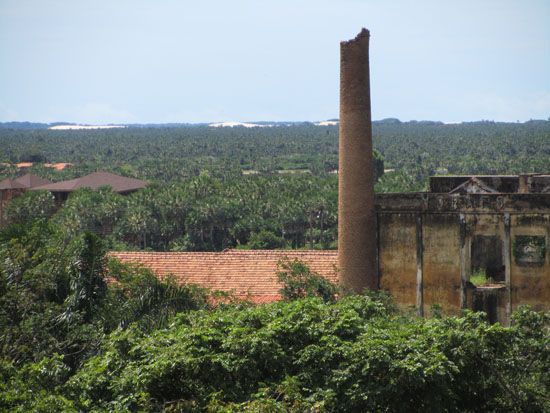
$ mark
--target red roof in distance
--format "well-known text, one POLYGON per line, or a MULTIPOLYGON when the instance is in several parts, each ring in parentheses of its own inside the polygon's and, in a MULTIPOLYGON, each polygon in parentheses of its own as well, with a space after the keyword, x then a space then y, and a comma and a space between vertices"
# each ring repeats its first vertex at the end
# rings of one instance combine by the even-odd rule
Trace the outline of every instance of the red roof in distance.
POLYGON ((15 181, 21 184, 26 188, 32 188, 43 185, 48 184, 52 184, 50 183, 52 182, 47 179, 41 177, 30 173, 28 173, 24 175, 15 179, 15 181))
POLYGON ((15 179, 6 179, 0 182, 0 190, 7 189, 28 189, 47 184, 52 182, 48 180, 36 175, 29 173, 15 179))
POLYGON ((25 187, 21 184, 14 180, 9 178, 3 179, 5 180, 0 181, 0 190, 17 189, 25 189, 25 187))
POLYGON ((110 186, 114 192, 121 193, 129 192, 144 188, 149 184, 145 181, 121 176, 107 172, 95 172, 85 176, 71 180, 48 184, 33 188, 33 190, 47 190, 53 192, 71 192, 81 188, 98 189, 105 186, 110 186))

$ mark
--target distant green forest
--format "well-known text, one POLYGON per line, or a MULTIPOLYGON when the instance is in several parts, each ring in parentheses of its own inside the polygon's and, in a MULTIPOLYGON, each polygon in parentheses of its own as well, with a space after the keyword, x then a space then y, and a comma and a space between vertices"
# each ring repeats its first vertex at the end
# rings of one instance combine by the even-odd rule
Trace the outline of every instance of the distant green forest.
MULTIPOLYGON (((228 247, 257 248, 335 248, 337 235, 338 127, 302 123, 255 128, 235 127, 216 128, 205 125, 148 126, 95 130, 50 130, 43 127, 7 124, 0 128, 0 178, 14 176, 19 172, 12 163, 25 161, 38 162, 29 170, 54 181, 70 179, 99 169, 151 181, 150 188, 125 197, 109 192, 77 191, 59 211, 55 209, 50 195, 33 193, 12 202, 7 212, 9 223, 20 223, 37 216, 52 220, 74 234, 88 229, 105 236, 111 249, 198 250, 221 250, 228 247), (44 162, 69 162, 75 165, 60 172, 43 167, 44 162)), ((378 193, 426 190, 428 176, 435 174, 506 174, 550 171, 550 122, 502 123, 480 122, 446 125, 439 122, 401 122, 396 119, 387 119, 373 124, 378 193)))
MULTIPOLYGON (((242 170, 269 173, 280 171, 308 171, 314 175, 320 176, 338 169, 338 127, 301 123, 284 126, 254 128, 236 127, 215 128, 207 126, 149 127, 131 127, 122 129, 78 130, 19 129, 0 127, 0 162, 71 162, 76 166, 64 172, 41 171, 51 179, 58 180, 101 169, 162 183, 175 182, 195 176, 206 170, 220 177, 240 175, 242 170)), ((383 157, 386 169, 392 169, 413 179, 407 184, 412 187, 424 184, 428 176, 440 172, 455 174, 485 173, 494 174, 549 171, 550 162, 550 121, 533 121, 522 123, 479 122, 455 124, 443 124, 439 122, 401 122, 396 119, 373 122, 374 147, 383 157)), ((4 176, 15 174, 15 170, 4 167, 0 172, 4 176)))

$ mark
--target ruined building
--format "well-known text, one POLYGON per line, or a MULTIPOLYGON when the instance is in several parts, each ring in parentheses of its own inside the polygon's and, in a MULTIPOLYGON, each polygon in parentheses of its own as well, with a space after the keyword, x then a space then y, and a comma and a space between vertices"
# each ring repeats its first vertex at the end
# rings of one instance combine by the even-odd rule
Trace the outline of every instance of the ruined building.
POLYGON ((435 303, 451 314, 465 308, 487 311, 490 321, 508 322, 510 314, 520 305, 528 304, 539 310, 550 310, 550 254, 548 244, 550 237, 550 175, 521 175, 517 176, 443 176, 430 178, 430 191, 423 193, 406 193, 378 194, 376 198, 376 210, 378 226, 378 275, 380 288, 390 291, 401 306, 415 306, 421 315, 435 303), (487 280, 476 287, 470 282, 473 273, 483 274, 487 280), (533 184, 524 186, 528 181, 533 184))
POLYGON ((466 308, 486 311, 491 321, 509 322, 511 312, 524 304, 529 304, 538 310, 550 310, 550 175, 490 176, 444 176, 431 178, 429 192, 373 194, 371 113, 369 83, 369 31, 363 30, 355 39, 341 44, 339 212, 339 251, 227 251, 219 253, 114 252, 110 255, 124 262, 140 263, 149 267, 161 278, 172 273, 180 283, 190 282, 218 290, 229 291, 258 303, 269 302, 280 298, 280 285, 275 275, 278 260, 285 256, 302 260, 314 270, 332 281, 337 279, 345 288, 359 292, 365 289, 380 289, 390 292, 401 309, 415 309, 421 315, 430 313, 436 304, 446 313, 455 314, 466 308), (477 286, 472 282, 474 273, 478 274, 477 286))
POLYGON ((508 322, 511 312, 523 304, 530 304, 536 309, 550 310, 550 175, 490 176, 447 176, 430 178, 430 192, 379 194, 374 198, 372 170, 372 143, 368 52, 369 32, 364 29, 355 39, 341 44, 339 219, 339 247, 338 258, 340 283, 356 291, 379 288, 390 292, 401 307, 413 307, 421 315, 435 304, 446 312, 456 313, 465 308, 487 311, 490 321, 508 322), (475 271, 487 280, 476 287, 470 278, 475 271))

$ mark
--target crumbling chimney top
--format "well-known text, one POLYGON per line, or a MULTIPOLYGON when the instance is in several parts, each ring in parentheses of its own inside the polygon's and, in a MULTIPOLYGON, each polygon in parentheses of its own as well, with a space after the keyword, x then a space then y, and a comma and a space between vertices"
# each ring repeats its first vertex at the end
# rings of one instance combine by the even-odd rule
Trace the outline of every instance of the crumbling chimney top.
POLYGON ((362 28, 362 29, 357 35, 354 39, 349 40, 345 41, 341 41, 341 45, 344 45, 359 41, 361 39, 367 37, 365 38, 369 38, 370 37, 370 33, 368 29, 362 28))

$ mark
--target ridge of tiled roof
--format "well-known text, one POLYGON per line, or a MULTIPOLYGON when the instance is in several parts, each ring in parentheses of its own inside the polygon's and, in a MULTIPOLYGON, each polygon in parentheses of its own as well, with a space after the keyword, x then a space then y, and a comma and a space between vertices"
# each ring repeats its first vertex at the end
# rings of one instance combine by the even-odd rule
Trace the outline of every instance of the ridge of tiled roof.
POLYGON ((51 183, 49 180, 33 174, 28 173, 20 177, 13 179, 8 178, 0 181, 0 189, 27 189, 35 187, 42 185, 51 183))
POLYGON ((336 267, 337 263, 337 250, 238 250, 232 249, 221 252, 110 252, 109 256, 123 263, 139 264, 149 268, 161 279, 169 275, 173 275, 178 283, 194 284, 214 290, 229 292, 240 298, 245 298, 257 303, 262 303, 275 301, 281 298, 279 292, 281 285, 277 280, 276 273, 278 269, 277 264, 282 258, 286 257, 291 260, 298 259, 308 265, 311 270, 318 273, 332 282, 337 283, 336 267))
POLYGON ((13 180, 21 184, 26 188, 32 188, 48 184, 52 184, 50 183, 52 182, 47 179, 41 177, 30 173, 28 173, 24 175, 13 180))
POLYGON ((4 179, 5 180, 0 181, 0 190, 15 189, 23 189, 26 187, 12 179, 8 178, 4 179))
POLYGON ((41 190, 48 190, 54 192, 71 192, 80 188, 85 188, 98 189, 104 186, 110 186, 114 192, 119 192, 119 193, 131 191, 144 188, 149 184, 146 181, 125 177, 107 172, 95 172, 79 178, 40 186, 32 189, 41 190))

